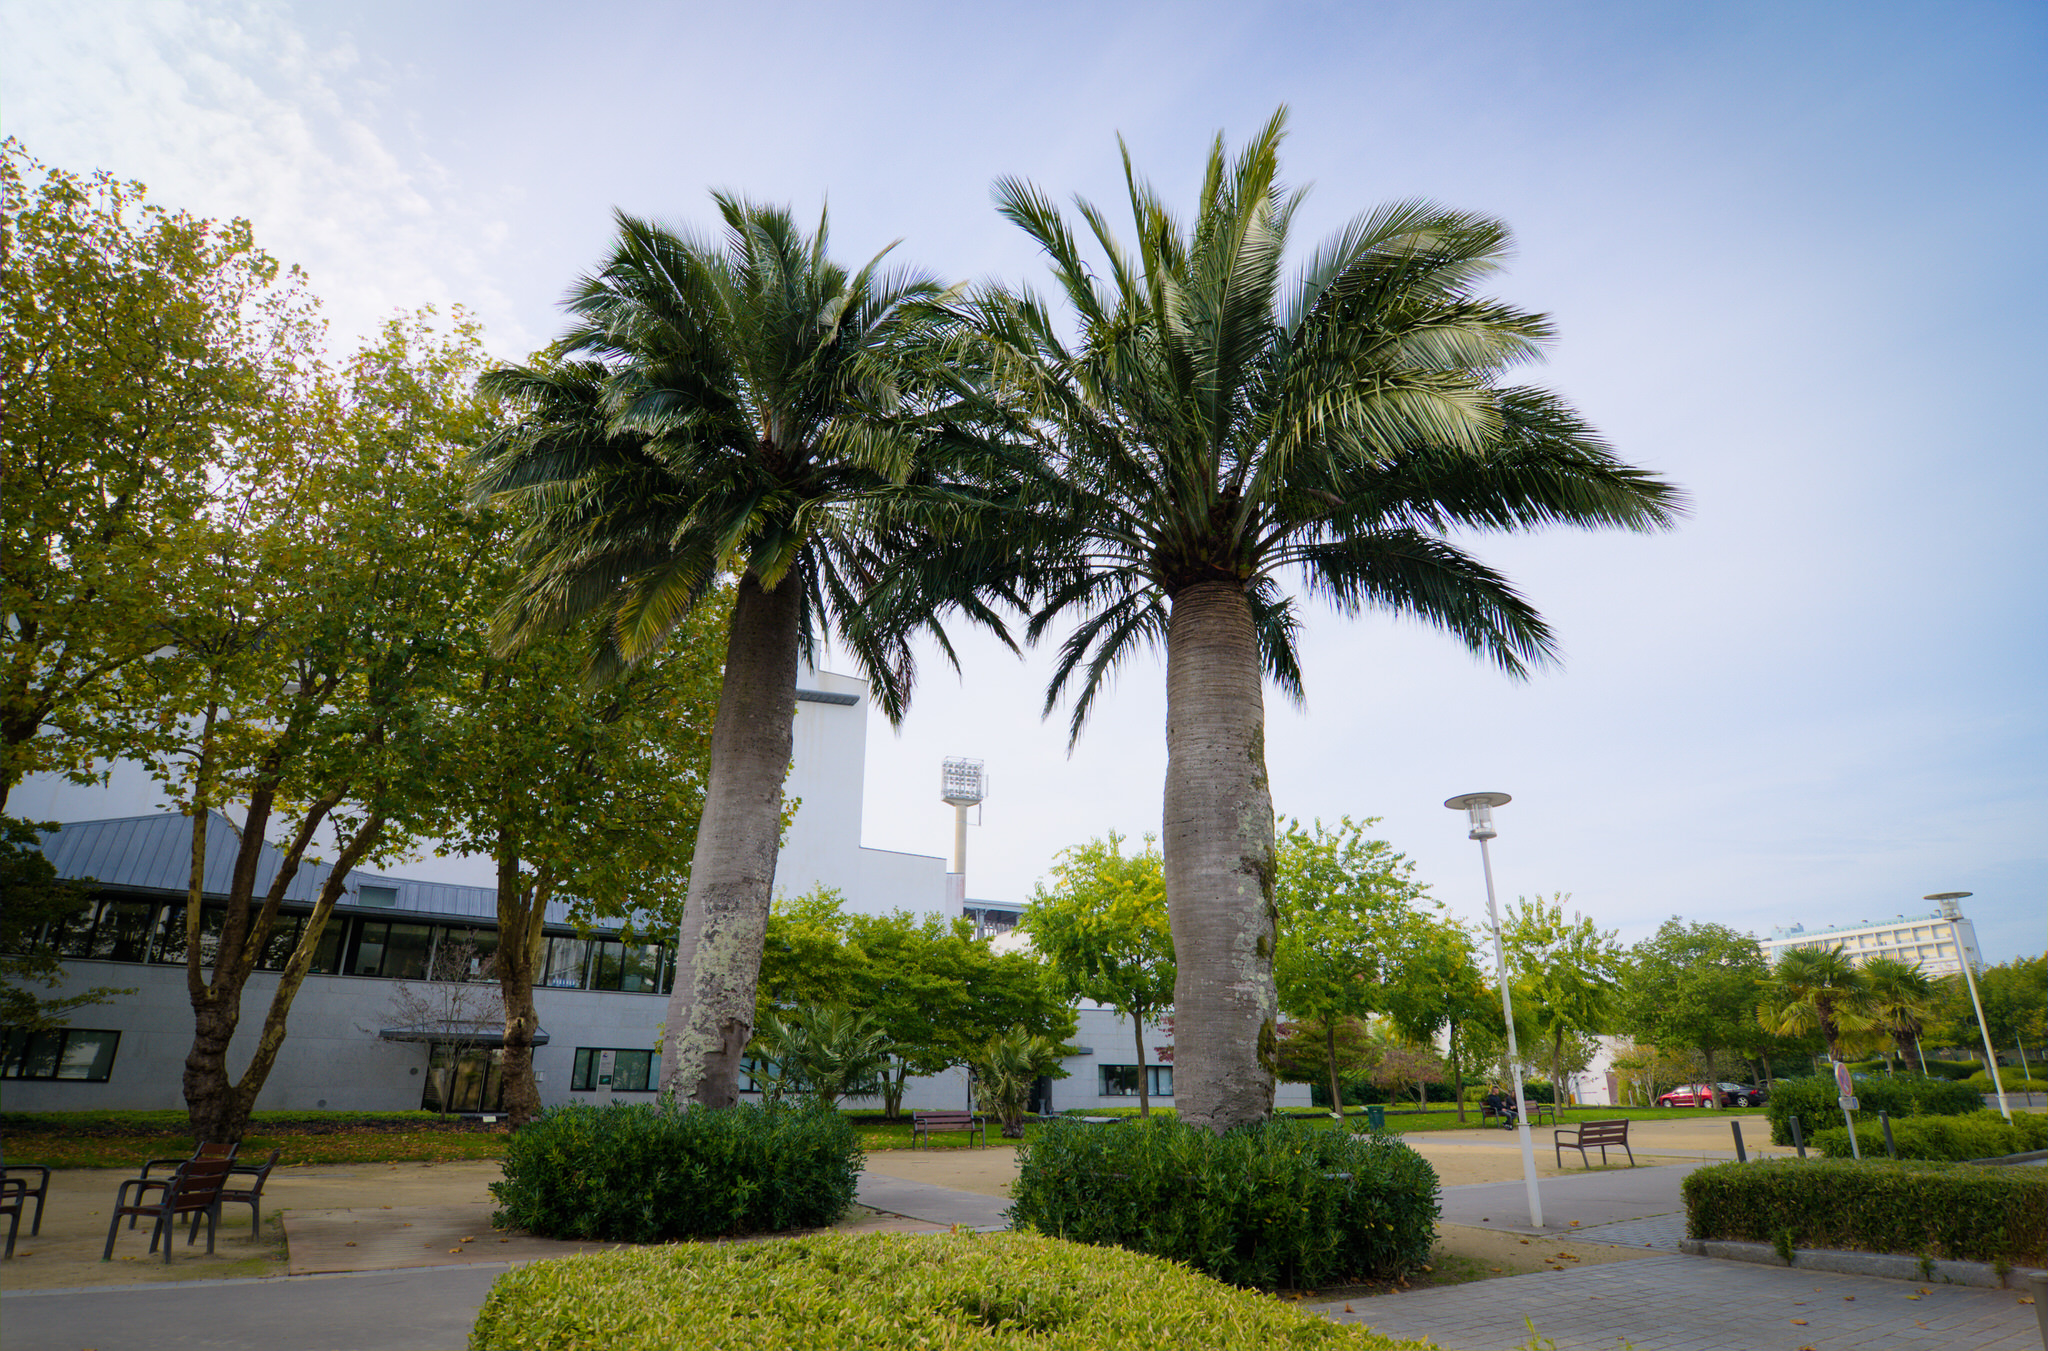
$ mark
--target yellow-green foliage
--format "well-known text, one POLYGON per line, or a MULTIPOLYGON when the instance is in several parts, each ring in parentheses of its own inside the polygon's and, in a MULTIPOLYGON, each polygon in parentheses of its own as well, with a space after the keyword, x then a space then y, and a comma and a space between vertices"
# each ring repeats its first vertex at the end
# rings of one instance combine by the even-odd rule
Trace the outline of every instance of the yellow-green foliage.
POLYGON ((477 1317, 471 1351, 534 1351, 594 1347, 609 1351, 762 1351, 962 1347, 980 1351, 1026 1346, 1043 1351, 1152 1351, 1181 1347, 1275 1351, 1279 1348, 1336 1347, 1389 1351, 1421 1344, 1383 1338, 1359 1326, 1337 1324, 1205 1278, 1172 1263, 1112 1248, 1089 1247, 1035 1235, 955 1233, 929 1236, 822 1235, 755 1243, 672 1246, 536 1263, 500 1276, 477 1317))

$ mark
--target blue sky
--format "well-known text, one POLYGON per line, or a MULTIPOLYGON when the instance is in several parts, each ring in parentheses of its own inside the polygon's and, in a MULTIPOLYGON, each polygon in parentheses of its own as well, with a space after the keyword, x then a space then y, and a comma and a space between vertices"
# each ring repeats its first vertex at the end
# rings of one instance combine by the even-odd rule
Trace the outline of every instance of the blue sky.
MULTIPOLYGON (((1511 792, 1495 860, 1505 895, 1571 891, 1574 905, 1633 940, 1673 913, 1763 931, 1913 913, 1925 892, 1961 889, 1992 959, 2042 951, 2048 924, 2048 811, 2043 437, 2037 416, 2048 166, 2048 11, 2037 4, 1186 5, 120 4, 0 0, 0 121, 44 160, 144 179, 156 200, 211 216, 249 215, 268 249, 307 268, 343 343, 400 306, 463 303, 480 314, 495 352, 517 358, 557 330, 556 298, 604 246, 612 208, 703 222, 713 186, 831 212, 838 254, 852 260, 901 237, 900 256, 948 276, 1035 280, 1031 251, 989 208, 990 180, 1011 173, 1115 205, 1118 133, 1170 200, 1188 200, 1209 138, 1242 139, 1282 101, 1293 109, 1287 171, 1315 188, 1296 228, 1309 241, 1389 198, 1426 197, 1504 217, 1520 245, 1498 294, 1553 313, 1562 336, 1540 377, 1574 400, 1629 458, 1667 473, 1694 495, 1694 518, 1663 538, 1551 535, 1480 542, 1555 622, 1567 662, 1523 686, 1507 683, 1443 637, 1389 621, 1309 617, 1306 713, 1268 701, 1275 799, 1300 816, 1374 815, 1455 909, 1479 911, 1478 861, 1442 798, 1481 787, 1511 792)), ((964 682, 934 667, 900 736, 879 725, 869 740, 868 844, 943 854, 950 828, 934 782, 942 754, 984 756, 996 787, 973 843, 972 893, 1020 899, 1059 848, 1107 829, 1156 829, 1164 759, 1161 667, 1133 664, 1070 759, 1059 724, 1035 718, 1047 665, 970 643, 964 682)))

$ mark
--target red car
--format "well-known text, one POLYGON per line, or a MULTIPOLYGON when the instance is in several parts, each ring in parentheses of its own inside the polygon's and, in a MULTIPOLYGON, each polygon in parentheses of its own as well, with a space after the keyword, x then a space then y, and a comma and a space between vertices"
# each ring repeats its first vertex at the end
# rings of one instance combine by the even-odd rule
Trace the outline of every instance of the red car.
POLYGON ((1723 1081, 1711 1086, 1704 1083, 1682 1085, 1660 1096, 1657 1100, 1658 1106, 1697 1108, 1716 1100, 1721 1107, 1750 1107, 1760 1105, 1767 1099, 1767 1093, 1761 1088, 1723 1081), (1710 1099, 1710 1090, 1717 1090, 1710 1099))

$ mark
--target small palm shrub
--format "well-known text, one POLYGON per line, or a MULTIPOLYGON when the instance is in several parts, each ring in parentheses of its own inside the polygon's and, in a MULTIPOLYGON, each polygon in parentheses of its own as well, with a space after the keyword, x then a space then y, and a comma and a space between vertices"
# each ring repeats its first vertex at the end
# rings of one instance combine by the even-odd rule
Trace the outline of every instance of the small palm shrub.
POLYGON ((1231 1284, 1264 1288, 1316 1286, 1349 1279, 1395 1277, 1426 1262, 1438 1213, 1438 1178, 1421 1156, 1389 1135, 1323 1129, 1280 1118, 1217 1135, 1167 1117, 1108 1125, 1060 1120, 1023 1150, 1010 1215, 1014 1226, 1089 1244, 1114 1245, 1175 1260, 1231 1284))
MULTIPOLYGON (((2048 1149, 2048 1114, 2016 1113, 2010 1125, 1995 1111, 1987 1110, 1965 1115, 1908 1118, 1891 1123, 1894 1145, 1902 1159, 1962 1162, 2048 1149)), ((1809 1142, 1828 1158, 1852 1158, 1847 1126, 1838 1126, 1816 1133, 1809 1142)), ((1865 1159, 1886 1157, 1881 1125, 1867 1115, 1857 1116, 1857 1140, 1865 1159)))
POLYGON ((985 1043, 973 1062, 976 1107, 1000 1120, 1002 1137, 1017 1139, 1023 1138, 1023 1121, 1036 1080, 1044 1076, 1067 1077, 1061 1066, 1062 1048, 1058 1042, 1032 1034, 1019 1025, 985 1043))
MULTIPOLYGON (((1865 1079, 1855 1084, 1861 1112, 1887 1111, 1895 1120, 1903 1117, 1962 1115, 1982 1110, 1980 1094, 1970 1085, 1915 1075, 1865 1079)), ((1765 1108, 1774 1145, 1792 1144, 1790 1117, 1798 1114, 1806 1137, 1844 1123, 1837 1101, 1837 1086, 1831 1075, 1775 1083, 1765 1108)))
POLYGON ((837 1111, 748 1104, 716 1111, 693 1103, 686 1111, 661 1103, 596 1106, 581 1103, 551 1108, 510 1138, 501 1181, 489 1187, 500 1207, 494 1221, 550 1237, 642 1242, 825 1226, 837 1221, 853 1199, 863 1155, 853 1126, 837 1111))

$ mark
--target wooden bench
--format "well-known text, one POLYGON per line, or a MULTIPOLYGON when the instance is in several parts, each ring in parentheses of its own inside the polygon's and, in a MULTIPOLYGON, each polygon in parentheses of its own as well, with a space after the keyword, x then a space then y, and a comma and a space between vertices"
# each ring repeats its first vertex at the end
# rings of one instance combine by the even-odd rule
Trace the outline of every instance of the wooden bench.
POLYGON ((1586 1153, 1587 1148, 1598 1147, 1602 1154, 1603 1167, 1607 1164, 1606 1149, 1610 1146, 1622 1147, 1627 1154, 1632 1168, 1636 1166, 1628 1140, 1629 1121, 1625 1119, 1586 1122, 1576 1127, 1559 1129, 1554 1132, 1554 1144, 1560 1168, 1562 1148, 1568 1145, 1580 1151, 1583 1165, 1590 1169, 1590 1160, 1586 1153))
POLYGON ((932 1131, 955 1131, 980 1132, 982 1146, 987 1145, 985 1117, 963 1110, 950 1111, 919 1111, 913 1113, 913 1136, 912 1147, 916 1149, 921 1139, 928 1148, 932 1131))

